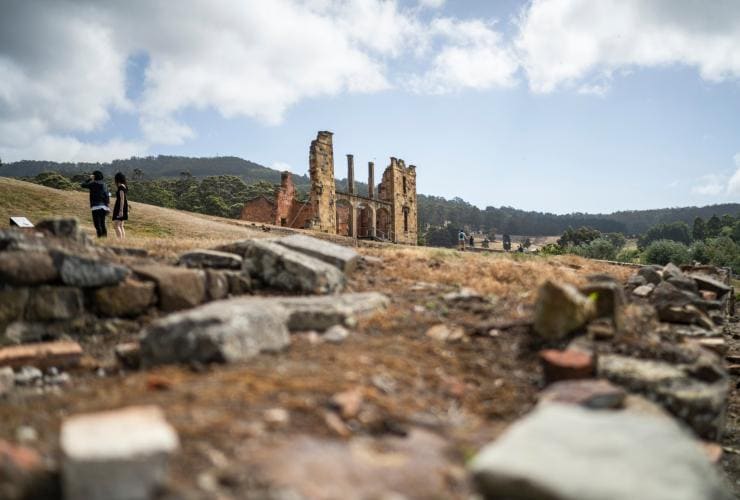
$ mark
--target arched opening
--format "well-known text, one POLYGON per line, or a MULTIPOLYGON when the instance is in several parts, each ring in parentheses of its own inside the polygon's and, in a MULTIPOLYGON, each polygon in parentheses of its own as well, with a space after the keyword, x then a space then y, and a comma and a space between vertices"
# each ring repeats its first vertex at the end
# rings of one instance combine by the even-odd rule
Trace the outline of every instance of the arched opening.
POLYGON ((358 212, 357 217, 357 223, 358 227, 357 236, 360 238, 368 238, 374 236, 374 212, 374 208, 362 202, 357 208, 358 212))
POLYGON ((353 208, 350 202, 343 199, 336 200, 336 234, 344 236, 353 236, 353 208))
POLYGON ((409 231, 409 208, 404 206, 403 211, 403 228, 405 234, 409 231))
POLYGON ((383 239, 392 239, 391 232, 391 218, 389 210, 383 207, 377 209, 376 214, 376 237, 383 239))

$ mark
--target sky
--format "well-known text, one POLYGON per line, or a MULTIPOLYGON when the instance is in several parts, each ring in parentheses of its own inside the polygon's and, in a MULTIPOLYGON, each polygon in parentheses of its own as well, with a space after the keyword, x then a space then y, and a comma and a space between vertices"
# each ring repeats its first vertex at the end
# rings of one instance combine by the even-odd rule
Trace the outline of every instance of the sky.
POLYGON ((740 1, 731 0, 275 0, 0 0, 0 157, 4 163, 18 160, 95 161, 163 154, 193 156, 237 156, 274 168, 307 173, 309 143, 320 129, 334 132, 335 174, 346 176, 346 153, 354 153, 356 178, 364 181, 369 160, 379 173, 394 155, 417 167, 419 193, 464 199, 480 207, 503 206, 558 213, 594 212, 740 202, 740 1))

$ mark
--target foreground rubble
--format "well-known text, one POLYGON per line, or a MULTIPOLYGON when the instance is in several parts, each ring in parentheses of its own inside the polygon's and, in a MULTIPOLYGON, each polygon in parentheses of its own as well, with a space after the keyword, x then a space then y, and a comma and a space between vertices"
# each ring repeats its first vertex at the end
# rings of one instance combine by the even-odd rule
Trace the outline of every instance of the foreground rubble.
POLYGON ((496 257, 423 254, 385 249, 362 252, 302 235, 232 243, 215 249, 192 249, 172 261, 156 260, 141 252, 93 246, 71 220, 42 223, 43 234, 0 231, 0 336, 5 347, 0 348, 0 441, 0 492, 3 498, 355 498, 534 498, 572 500, 607 498, 723 499, 740 490, 739 402, 733 389, 740 371, 726 365, 740 365, 740 330, 734 319, 734 291, 725 270, 702 267, 644 267, 632 270, 579 261, 492 261, 496 257), (490 293, 526 275, 521 268, 538 264, 541 276, 506 293, 490 293), (465 283, 466 258, 484 279, 465 283))

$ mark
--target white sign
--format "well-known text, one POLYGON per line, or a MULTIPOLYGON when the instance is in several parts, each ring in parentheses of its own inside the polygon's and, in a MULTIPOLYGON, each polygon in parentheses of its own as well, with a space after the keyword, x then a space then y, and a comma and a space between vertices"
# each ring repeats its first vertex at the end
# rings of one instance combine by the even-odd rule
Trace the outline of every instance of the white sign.
POLYGON ((24 228, 32 228, 35 226, 25 217, 10 217, 10 225, 13 226, 24 228))

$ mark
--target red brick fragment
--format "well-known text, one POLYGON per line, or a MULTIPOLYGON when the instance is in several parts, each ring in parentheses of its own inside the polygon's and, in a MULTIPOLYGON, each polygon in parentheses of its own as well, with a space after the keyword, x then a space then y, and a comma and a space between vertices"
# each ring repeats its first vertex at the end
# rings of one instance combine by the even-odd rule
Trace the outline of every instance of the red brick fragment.
POLYGON ((9 366, 15 368, 29 365, 40 368, 55 367, 67 367, 78 366, 83 353, 81 346, 77 342, 69 341, 57 341, 53 342, 49 342, 29 344, 0 348, 0 367, 9 366))
POLYGON ((593 377, 595 372, 595 365, 594 358, 591 354, 580 351, 570 349, 565 351, 553 350, 546 350, 540 351, 539 355, 543 369, 545 384, 549 384, 557 381, 564 380, 584 379, 593 377))
POLYGON ((702 296, 703 299, 709 301, 713 301, 717 300, 717 293, 712 291, 705 290, 701 290, 700 292, 702 296))

